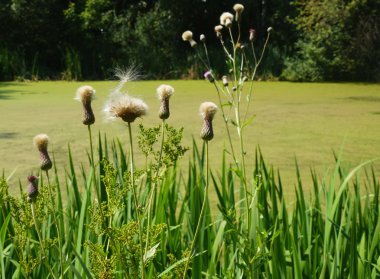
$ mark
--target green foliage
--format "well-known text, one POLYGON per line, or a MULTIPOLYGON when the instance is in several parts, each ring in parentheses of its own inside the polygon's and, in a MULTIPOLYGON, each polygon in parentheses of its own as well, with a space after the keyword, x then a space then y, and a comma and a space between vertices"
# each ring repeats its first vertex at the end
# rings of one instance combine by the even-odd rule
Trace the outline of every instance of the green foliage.
POLYGON ((158 144, 162 127, 158 126, 156 127, 146 128, 141 124, 139 125, 138 140, 138 144, 139 148, 143 153, 148 160, 148 156, 152 156, 153 162, 151 162, 151 166, 154 170, 160 167, 159 164, 167 168, 174 165, 185 153, 189 148, 181 145, 182 140, 183 136, 183 128, 177 129, 167 124, 164 125, 166 137, 165 138, 162 147, 162 154, 159 153, 161 148, 158 144))
POLYGON ((296 54, 288 58, 286 62, 286 70, 282 73, 286 79, 298 81, 348 80, 374 80, 378 79, 378 63, 368 60, 369 55, 376 60, 380 53, 372 47, 379 43, 378 32, 379 24, 375 23, 369 29, 369 25, 363 25, 363 20, 368 21, 373 21, 372 13, 375 11, 368 11, 370 6, 378 10, 380 6, 373 1, 346 1, 338 0, 328 1, 314 0, 312 1, 296 1, 295 3, 298 7, 299 13, 292 21, 300 33, 299 38, 295 45, 296 54), (364 38, 364 45, 361 49, 359 42, 364 38), (367 74, 363 77, 363 69, 367 74), (367 53, 371 48, 372 54, 367 53))
MULTIPOLYGON (((336 276, 342 278, 376 278, 380 273, 376 263, 380 255, 379 236, 379 202, 380 184, 372 169, 367 169, 363 176, 358 174, 368 162, 346 172, 338 158, 335 171, 321 182, 312 171, 314 190, 309 200, 305 198, 300 171, 296 173, 298 184, 295 189, 296 196, 292 204, 285 200, 280 175, 266 163, 258 150, 249 191, 254 197, 250 208, 253 224, 251 233, 255 244, 246 239, 246 216, 239 210, 242 202, 236 199, 239 180, 234 169, 228 166, 225 159, 219 169, 211 172, 211 184, 217 193, 217 207, 207 199, 205 217, 202 223, 197 253, 192 256, 192 270, 213 276, 227 278, 245 277, 253 264, 256 278, 279 278, 308 277, 311 273, 317 277, 336 276)), ((79 276, 102 278, 140 277, 140 265, 139 230, 135 215, 128 215, 128 210, 135 211, 133 203, 129 203, 130 187, 111 195, 102 204, 78 183, 82 205, 76 206, 75 195, 69 192, 63 211, 49 199, 48 185, 41 183, 41 193, 34 204, 37 227, 42 237, 40 242, 26 197, 12 198, 7 191, 6 181, 2 178, 0 191, 1 195, 0 218, 4 221, 0 229, 2 272, 24 278, 49 276, 51 268, 56 277, 62 274, 68 278, 79 276), (55 213, 59 230, 63 235, 63 271, 60 267, 59 241, 54 219, 55 213), (66 262, 67 257, 72 262, 79 261, 77 266, 66 262), (80 249, 73 249, 78 241, 80 249), (77 219, 83 215, 83 222, 77 219)), ((144 263, 148 278, 179 278, 183 273, 185 260, 189 255, 189 247, 194 231, 204 193, 200 186, 204 177, 203 170, 205 162, 204 152, 193 145, 193 155, 187 177, 182 176, 176 166, 169 167, 160 180, 160 185, 153 200, 150 231, 143 229, 144 263)), ((102 177, 98 172, 85 174, 85 181, 92 185, 92 175, 96 176, 96 187, 100 187, 102 180, 106 188, 119 189, 126 186, 129 177, 119 178, 124 172, 120 159, 119 149, 111 145, 111 156, 100 164, 104 170, 102 177)), ((151 181, 145 181, 140 191, 140 200, 144 201, 145 191, 150 190, 151 181)), ((50 185, 55 198, 61 187, 59 183, 50 185)), ((73 173, 67 175, 66 180, 70 183, 74 180, 73 173)), ((103 151, 106 146, 101 142, 103 151)), ((187 278, 192 276, 189 270, 187 278)))

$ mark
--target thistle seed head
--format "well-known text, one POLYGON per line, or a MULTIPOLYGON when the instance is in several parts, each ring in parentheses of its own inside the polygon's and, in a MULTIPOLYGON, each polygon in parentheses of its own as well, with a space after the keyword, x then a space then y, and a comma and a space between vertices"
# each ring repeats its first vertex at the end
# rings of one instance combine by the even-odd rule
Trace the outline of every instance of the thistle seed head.
POLYGON ((91 103, 92 99, 93 101, 95 97, 95 91, 93 87, 86 85, 78 88, 76 92, 76 96, 74 99, 83 103, 84 104, 86 104, 91 103))
POLYGON ((217 111, 217 106, 212 102, 203 102, 200 106, 199 110, 200 114, 201 115, 203 119, 212 120, 217 111))
POLYGON ((182 38, 184 41, 188 41, 190 43, 191 47, 195 47, 197 44, 193 39, 193 33, 190 31, 188 30, 184 32, 183 31, 182 38))
POLYGON ((205 102, 201 104, 200 109, 200 113, 203 118, 203 126, 200 135, 202 139, 206 141, 210 141, 214 136, 212 122, 214 116, 217 110, 217 106, 214 103, 210 102, 205 102))
POLYGON ((214 27, 214 31, 216 32, 216 36, 219 38, 223 37, 222 36, 222 32, 221 34, 223 27, 222 25, 218 25, 214 27))
POLYGON ((52 168, 52 162, 49 156, 47 148, 48 146, 49 141, 49 137, 45 134, 38 134, 40 135, 36 135, 33 140, 35 146, 36 146, 40 153, 40 157, 41 161, 40 164, 40 168, 45 171, 47 171, 52 168))
POLYGON ((124 121, 129 123, 134 121, 137 118, 146 115, 148 108, 146 104, 140 99, 131 97, 127 94, 122 92, 122 90, 125 84, 133 80, 136 80, 139 76, 138 69, 134 65, 126 69, 116 69, 116 75, 120 80, 118 87, 114 88, 104 106, 103 110, 105 114, 107 120, 115 120, 116 118, 120 118, 124 121))
POLYGON ((27 198, 28 202, 34 202, 38 195, 38 179, 36 176, 30 175, 32 176, 28 176, 27 181, 28 179, 29 185, 28 183, 27 194, 27 198))
POLYGON ((226 26, 224 27, 230 28, 232 25, 233 16, 232 14, 228 12, 224 12, 220 17, 220 24, 226 26))
POLYGON ((234 9, 236 14, 235 19, 237 21, 239 21, 241 17, 240 17, 242 13, 244 10, 244 6, 242 4, 238 4, 238 3, 234 5, 233 8, 234 9))
POLYGON ((201 34, 200 36, 200 40, 203 44, 206 40, 206 36, 203 34, 201 34))
POLYGON ((256 39, 256 30, 254 29, 250 29, 249 32, 249 41, 254 42, 256 39))
POLYGON ((39 134, 35 136, 33 140, 34 145, 36 146, 39 151, 47 151, 47 147, 49 142, 49 137, 45 134, 39 134))
POLYGON ((229 86, 228 85, 228 79, 226 75, 225 74, 222 78, 222 82, 225 87, 229 86))
POLYGON ((146 115, 148 107, 141 99, 131 97, 128 95, 120 92, 116 92, 111 95, 109 99, 106 103, 104 107, 104 111, 107 119, 112 120, 119 118, 126 122, 133 122, 137 118, 146 115))
POLYGON ((82 102, 83 106, 83 112, 82 123, 85 125, 91 125, 95 122, 95 118, 94 114, 92 110, 91 103, 95 96, 95 90, 90 86, 82 86, 77 89, 76 94, 75 100, 82 102))
POLYGON ((157 94, 160 101, 165 99, 169 99, 173 94, 174 92, 174 88, 172 86, 163 84, 157 88, 157 94))
POLYGON ((169 99, 172 95, 174 91, 174 89, 172 86, 163 84, 157 88, 157 94, 160 101, 159 116, 160 119, 165 119, 169 118, 170 114, 169 105, 169 99))

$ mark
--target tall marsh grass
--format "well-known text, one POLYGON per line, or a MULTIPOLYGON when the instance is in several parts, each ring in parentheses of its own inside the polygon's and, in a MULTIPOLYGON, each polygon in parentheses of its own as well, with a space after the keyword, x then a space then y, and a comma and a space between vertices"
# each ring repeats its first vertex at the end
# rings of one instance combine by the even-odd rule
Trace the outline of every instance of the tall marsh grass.
MULTIPOLYGON (((305 198, 300 173, 297 171, 298 184, 295 188, 296 198, 286 202, 279 173, 266 163, 257 149, 255 167, 251 175, 255 182, 252 186, 253 202, 249 208, 252 226, 251 234, 257 248, 252 252, 245 231, 247 227, 243 200, 238 199, 239 181, 233 168, 223 159, 220 169, 210 171, 210 189, 218 197, 216 206, 206 199, 205 213, 196 243, 197 253, 190 254, 190 244, 193 239, 205 193, 205 145, 201 149, 194 143, 191 159, 188 164, 188 175, 184 176, 176 162, 155 178, 151 165, 136 171, 137 198, 142 205, 148 198, 154 186, 157 185, 151 203, 151 215, 149 237, 146 230, 147 220, 142 217, 143 265, 146 278, 182 278, 186 260, 191 257, 190 269, 185 273, 187 278, 377 278, 380 274, 380 222, 379 193, 380 185, 372 170, 361 165, 347 173, 342 170, 338 159, 334 173, 321 182, 312 170, 314 191, 309 198, 305 198)), ((146 208, 136 208, 131 190, 128 154, 118 140, 109 143, 106 137, 99 136, 95 168, 76 173, 75 163, 78 159, 69 153, 69 165, 62 184, 57 168, 52 176, 51 188, 54 198, 50 198, 48 182, 41 172, 39 184, 40 193, 34 205, 34 215, 21 184, 22 197, 18 198, 9 196, 6 179, 1 179, 0 202, 0 262, 2 278, 141 278, 141 257, 137 212, 144 216, 146 208), (67 192, 67 197, 62 197, 63 187, 67 192), (99 200, 96 193, 102 193, 99 200)))

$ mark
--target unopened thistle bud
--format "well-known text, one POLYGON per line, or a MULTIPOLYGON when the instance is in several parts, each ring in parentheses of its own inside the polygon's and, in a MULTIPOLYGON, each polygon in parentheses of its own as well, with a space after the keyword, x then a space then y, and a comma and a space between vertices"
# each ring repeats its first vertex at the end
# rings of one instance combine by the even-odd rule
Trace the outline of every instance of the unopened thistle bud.
POLYGON ((185 31, 184 33, 183 31, 182 38, 184 41, 188 41, 190 43, 191 47, 196 47, 197 43, 193 40, 193 33, 190 31, 185 31))
POLYGON ((223 27, 222 25, 218 25, 214 27, 214 31, 216 32, 216 36, 221 39, 222 37, 222 32, 221 34, 223 27))
POLYGON ((249 32, 249 41, 254 42, 256 39, 256 30, 254 29, 250 29, 249 32))
POLYGON ((35 176, 31 175, 30 177, 29 175, 27 179, 29 183, 28 185, 27 192, 27 198, 28 202, 34 202, 37 197, 39 192, 38 191, 38 178, 35 176))
POLYGON ((213 83, 215 79, 214 78, 211 72, 212 71, 208 71, 204 73, 204 75, 205 79, 206 79, 212 83, 212 81, 213 83))
POLYGON ((165 119, 169 118, 170 114, 169 107, 169 98, 173 95, 174 91, 174 89, 172 86, 163 84, 157 88, 157 94, 160 101, 159 116, 159 118, 164 119, 165 119))
POLYGON ((36 135, 33 140, 35 146, 36 146, 40 153, 40 157, 41 161, 40 166, 41 170, 47 171, 52 168, 52 163, 49 156, 47 148, 48 147, 49 137, 45 134, 38 134, 40 135, 36 135))
POLYGON ((228 79, 226 75, 225 74, 222 78, 222 82, 225 87, 229 86, 228 85, 228 79))
POLYGON ((203 34, 201 34, 200 36, 200 40, 203 44, 206 40, 206 36, 203 34))
POLYGON ((273 29, 272 27, 268 27, 267 30, 268 33, 270 33, 274 30, 273 29))
POLYGON ((95 121, 94 113, 93 113, 91 105, 91 101, 94 99, 95 95, 95 90, 90 86, 82 86, 77 89, 76 94, 75 100, 77 100, 81 102, 83 106, 83 114, 82 123, 85 125, 92 125, 95 121))
POLYGON ((235 15, 235 20, 238 21, 241 19, 241 15, 244 10, 244 6, 241 4, 236 4, 233 6, 233 10, 234 9, 236 14, 235 15))
POLYGON ((226 26, 224 27, 230 28, 232 26, 233 16, 232 14, 228 12, 224 12, 220 17, 220 24, 226 26))
POLYGON ((210 141, 214 136, 213 130, 212 121, 216 112, 217 112, 217 106, 212 102, 205 102, 201 104, 200 109, 200 114, 202 117, 204 121, 202 129, 200 135, 202 139, 206 141, 210 141))

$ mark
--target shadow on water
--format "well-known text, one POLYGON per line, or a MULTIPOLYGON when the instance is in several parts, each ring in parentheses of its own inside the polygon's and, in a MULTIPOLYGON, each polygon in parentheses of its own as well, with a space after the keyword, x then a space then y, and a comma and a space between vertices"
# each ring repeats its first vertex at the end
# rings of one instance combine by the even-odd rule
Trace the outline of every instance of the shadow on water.
POLYGON ((353 96, 345 98, 347 99, 357 101, 375 102, 380 102, 380 97, 374 96, 353 96))
POLYGON ((11 139, 16 137, 18 133, 12 132, 0 132, 0 139, 11 139))
POLYGON ((8 82, 0 82, 0 99, 11 99, 14 97, 11 95, 19 93, 27 93, 26 91, 20 90, 11 89, 12 87, 19 86, 25 86, 27 85, 22 83, 8 82))

